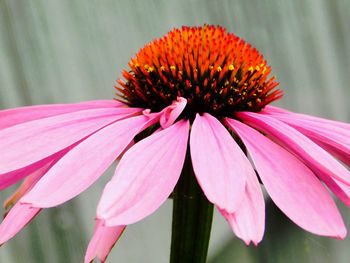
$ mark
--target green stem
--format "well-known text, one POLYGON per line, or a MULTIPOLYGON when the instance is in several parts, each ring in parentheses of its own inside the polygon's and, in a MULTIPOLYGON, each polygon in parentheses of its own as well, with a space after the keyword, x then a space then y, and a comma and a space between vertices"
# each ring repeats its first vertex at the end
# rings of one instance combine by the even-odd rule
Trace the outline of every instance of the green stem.
POLYGON ((206 263, 213 213, 213 206, 204 195, 196 180, 194 173, 189 152, 188 151, 180 179, 173 193, 173 212, 172 231, 171 250, 170 263, 206 263))

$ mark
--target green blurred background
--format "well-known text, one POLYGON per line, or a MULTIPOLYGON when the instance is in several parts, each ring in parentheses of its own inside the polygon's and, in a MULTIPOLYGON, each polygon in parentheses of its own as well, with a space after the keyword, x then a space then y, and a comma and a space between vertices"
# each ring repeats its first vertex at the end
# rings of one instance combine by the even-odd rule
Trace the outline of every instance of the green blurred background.
MULTIPOLYGON (((108 99, 114 96, 113 84, 128 61, 146 42, 163 35, 171 29, 183 25, 220 24, 250 42, 264 54, 285 93, 285 98, 278 104, 289 109, 350 122, 349 84, 350 66, 350 0, 301 0, 291 1, 256 0, 252 1, 208 0, 152 0, 136 1, 94 0, 0 0, 0 109, 24 105, 54 103, 65 103, 96 99, 108 99)), ((23 231, 0 249, 0 262, 21 263, 69 263, 82 262, 86 246, 93 229, 95 208, 104 185, 113 173, 113 167, 95 185, 79 197, 58 208, 45 210, 23 231)), ((226 223, 219 215, 215 213, 208 263, 223 263, 324 262, 342 263, 350 261, 350 237, 343 241, 332 240, 308 234, 289 222, 270 202, 267 209, 267 223, 265 239, 258 248, 247 247, 235 237, 226 223)), ((157 212, 141 222, 129 227, 106 262, 151 263, 168 263, 171 225, 171 201, 167 201, 157 212)), ((350 210, 340 204, 346 224, 350 228, 350 210)), ((10 191, 4 191, 0 195, 2 202, 10 191)))

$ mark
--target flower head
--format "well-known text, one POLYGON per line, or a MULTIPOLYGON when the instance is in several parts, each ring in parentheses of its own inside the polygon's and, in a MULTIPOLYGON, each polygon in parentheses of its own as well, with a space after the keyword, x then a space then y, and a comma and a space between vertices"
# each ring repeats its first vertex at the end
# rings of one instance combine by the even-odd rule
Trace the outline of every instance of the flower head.
POLYGON ((219 26, 212 26, 206 25, 202 27, 182 27, 182 29, 175 29, 160 39, 155 40, 143 47, 129 63, 130 71, 123 71, 123 75, 126 81, 118 80, 120 87, 116 86, 117 90, 121 93, 122 101, 133 107, 148 108, 155 111, 159 111, 170 104, 179 97, 186 98, 187 104, 184 114, 188 117, 194 117, 195 113, 207 112, 215 116, 232 116, 235 111, 251 111, 258 112, 266 105, 282 96, 281 90, 274 89, 278 85, 274 77, 268 78, 271 69, 258 51, 243 40, 219 26))
POLYGON ((315 234, 339 238, 345 238, 346 230, 340 214, 327 188, 350 207, 350 172, 337 158, 346 164, 350 165, 350 125, 292 112, 268 105, 282 96, 273 77, 269 79, 271 69, 261 55, 247 43, 220 27, 206 25, 202 27, 185 27, 173 30, 164 37, 145 46, 129 63, 130 71, 123 71, 124 80, 117 81, 118 99, 107 101, 91 101, 74 104, 44 105, 19 108, 0 111, 0 189, 4 189, 22 180, 22 186, 5 202, 8 213, 0 227, 0 243, 6 242, 24 227, 41 209, 59 205, 75 197, 94 183, 117 158, 121 158, 114 176, 106 186, 97 209, 97 219, 94 235, 87 250, 86 262, 90 262, 96 255, 102 262, 127 225, 137 222, 154 212, 171 194, 180 177, 188 147, 196 179, 208 200, 215 205, 228 222, 238 237, 249 243, 259 244, 263 236, 265 216, 264 199, 258 177, 273 201, 289 218, 302 228, 315 234))

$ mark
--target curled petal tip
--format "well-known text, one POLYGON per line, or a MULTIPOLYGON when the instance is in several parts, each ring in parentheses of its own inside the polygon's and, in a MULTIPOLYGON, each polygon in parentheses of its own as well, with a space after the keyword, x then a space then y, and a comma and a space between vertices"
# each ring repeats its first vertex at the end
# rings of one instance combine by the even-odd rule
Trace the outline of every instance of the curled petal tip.
POLYGON ((178 97, 176 101, 172 101, 174 102, 169 106, 164 109, 160 118, 160 124, 162 128, 166 128, 172 125, 181 114, 185 108, 187 104, 187 100, 186 99, 182 97, 178 97))
POLYGON ((187 103, 187 99, 183 97, 177 97, 177 101, 175 102, 181 103, 185 103, 186 104, 187 103))
POLYGON ((151 114, 151 110, 150 109, 146 109, 142 111, 142 114, 146 116, 149 116, 151 114))

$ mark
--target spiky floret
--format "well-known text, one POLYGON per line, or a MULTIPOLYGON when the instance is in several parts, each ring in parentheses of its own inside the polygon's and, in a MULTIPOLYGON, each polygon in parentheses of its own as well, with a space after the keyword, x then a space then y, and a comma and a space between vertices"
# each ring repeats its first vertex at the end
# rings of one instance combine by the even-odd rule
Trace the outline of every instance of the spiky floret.
POLYGON ((259 111, 266 105, 282 97, 282 91, 274 88, 278 85, 274 77, 268 78, 271 70, 261 54, 248 43, 219 26, 204 25, 203 27, 184 27, 173 30, 163 37, 155 40, 143 47, 129 63, 130 71, 123 70, 123 76, 126 81, 119 79, 116 88, 120 93, 122 100, 131 106, 149 108, 153 111, 158 111, 169 105, 180 96, 187 99, 187 106, 185 110, 185 115, 190 117, 197 113, 208 112, 216 116, 231 116, 237 111, 259 111))

